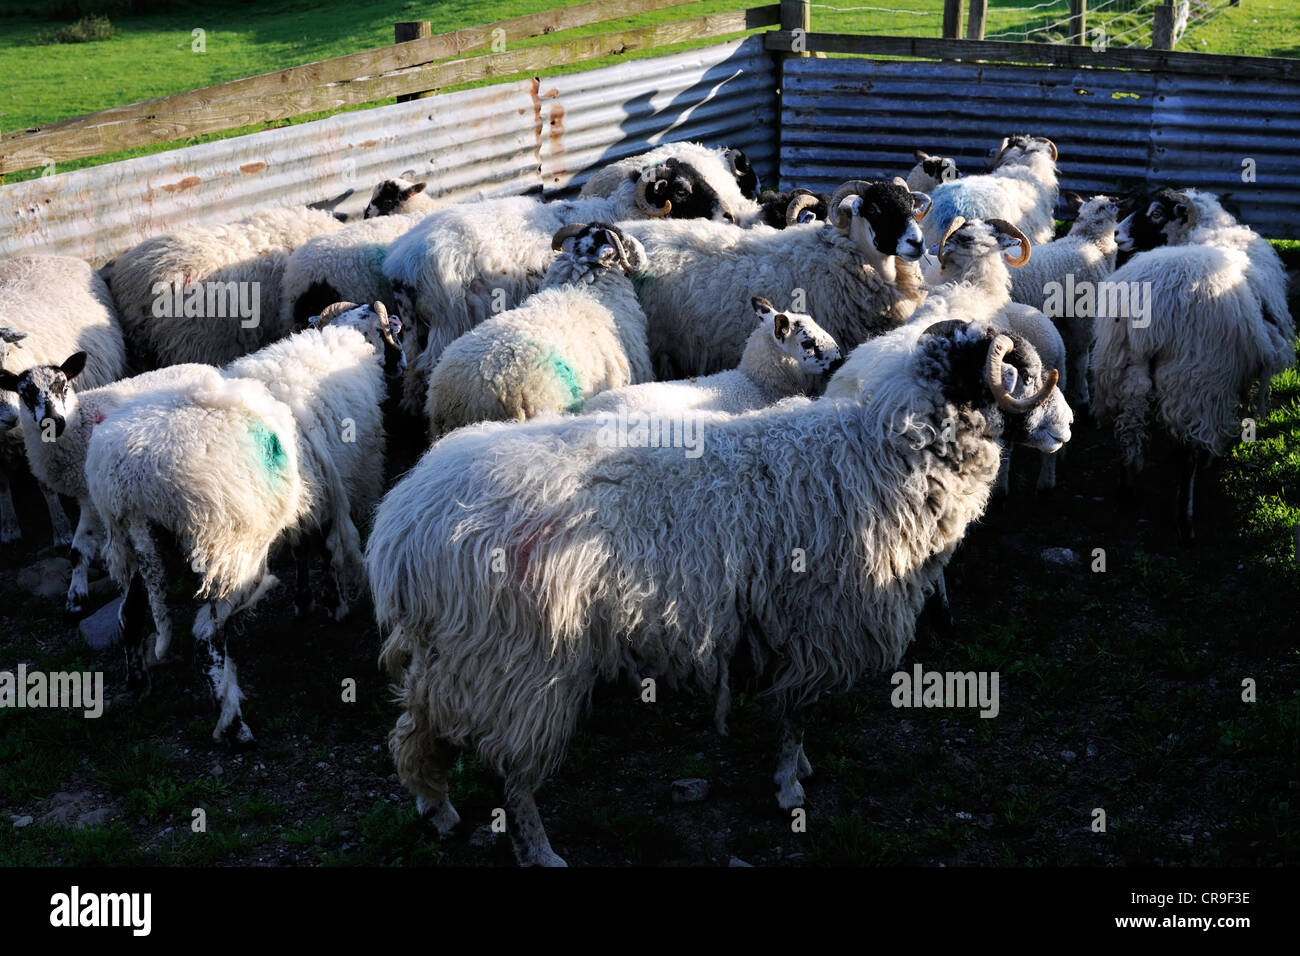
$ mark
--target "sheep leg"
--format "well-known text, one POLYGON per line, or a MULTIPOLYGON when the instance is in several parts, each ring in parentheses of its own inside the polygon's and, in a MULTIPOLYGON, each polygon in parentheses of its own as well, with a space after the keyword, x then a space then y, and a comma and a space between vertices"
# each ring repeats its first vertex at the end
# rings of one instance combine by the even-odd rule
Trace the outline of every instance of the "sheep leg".
POLYGON ((329 571, 323 599, 323 603, 331 617, 336 621, 343 621, 351 610, 345 596, 345 584, 337 564, 333 559, 333 552, 328 544, 330 530, 327 526, 323 531, 321 543, 325 564, 329 571))
POLYGON ((995 492, 998 496, 1005 498, 1009 493, 1012 445, 1008 444, 1002 448, 998 474, 996 479, 995 492))
POLYGON ((150 686, 150 673, 147 663, 147 644, 151 631, 149 624, 151 617, 146 585, 139 571, 132 576, 120 607, 118 617, 119 638, 125 651, 127 686, 128 690, 141 696, 148 693, 150 686))
POLYGON ((89 501, 81 501, 80 513, 71 548, 73 568, 65 605, 65 615, 72 618, 81 617, 88 595, 88 574, 91 561, 102 553, 104 529, 97 513, 89 501))
POLYGON ((522 866, 535 866, 558 867, 567 866, 566 862, 552 850, 533 796, 533 788, 512 774, 505 778, 505 800, 509 832, 517 861, 522 866))
POLYGON ((1048 492, 1056 488, 1056 470, 1057 452, 1050 453, 1040 453, 1041 457, 1040 471, 1036 486, 1036 490, 1040 493, 1048 492))
POLYGON ((154 648, 154 657, 159 661, 164 659, 170 646, 172 636, 171 621, 167 603, 167 590, 166 569, 152 532, 146 524, 133 524, 126 529, 137 561, 137 573, 143 580, 157 635, 154 648))
POLYGON ((219 711, 219 718, 212 734, 214 741, 227 743, 237 748, 253 744, 253 735, 243 720, 239 704, 244 696, 239 686, 235 664, 228 654, 225 626, 234 608, 229 601, 220 600, 206 602, 199 610, 193 628, 197 652, 219 711))
POLYGON ((788 810, 804 806, 805 794, 802 786, 799 782, 800 770, 806 768, 803 777, 811 773, 811 767, 803 753, 802 741, 803 735, 803 721, 801 716, 796 714, 785 714, 782 719, 777 767, 772 780, 778 785, 777 802, 782 809, 788 810))
POLYGON ((1186 450, 1180 467, 1177 526, 1180 543, 1190 545, 1195 543, 1195 537, 1193 521, 1194 507, 1194 487, 1199 462, 1197 453, 1193 450, 1186 450))
POLYGON ((21 527, 12 498, 12 491, 8 474, 0 467, 0 543, 7 544, 19 541, 22 535, 21 527))
POLYGON ((293 549, 293 556, 296 567, 296 577, 294 602, 295 616, 301 618, 308 616, 313 609, 314 601, 310 586, 310 550, 300 541, 293 549))
POLYGON ((388 740, 401 782, 416 798, 417 813, 432 822, 440 837, 447 837, 459 822, 460 818, 449 800, 449 776, 456 759, 456 750, 449 742, 432 734, 427 726, 420 723, 409 710, 401 715, 388 740))
POLYGON ((73 529, 58 494, 40 483, 40 489, 46 503, 51 525, 53 543, 55 547, 65 547, 71 545, 73 538, 73 529))

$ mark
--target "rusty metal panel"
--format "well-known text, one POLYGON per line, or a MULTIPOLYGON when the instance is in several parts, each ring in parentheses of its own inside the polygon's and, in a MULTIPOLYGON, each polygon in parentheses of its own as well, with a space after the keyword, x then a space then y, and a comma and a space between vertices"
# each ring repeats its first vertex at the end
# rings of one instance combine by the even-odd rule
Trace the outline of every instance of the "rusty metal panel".
POLYGON ((613 66, 542 80, 545 132, 541 142, 541 175, 547 192, 580 186, 591 172, 607 164, 665 142, 688 140, 743 148, 764 183, 776 179, 776 65, 774 57, 764 49, 761 35, 677 54, 630 61, 613 66))
POLYGON ((1121 71, 943 62, 882 62, 859 58, 788 60, 782 101, 781 183, 828 189, 847 179, 903 175, 913 166, 912 149, 954 156, 963 172, 983 172, 987 150, 1009 133, 1032 132, 1051 137, 1060 147, 1061 186, 1087 194, 1161 185, 1195 186, 1225 193, 1225 202, 1265 235, 1295 238, 1300 230, 1300 83, 1121 71), (1256 158, 1257 182, 1243 184, 1241 159, 1256 158))
POLYGON ((76 255, 100 265, 145 238, 196 223, 232 220, 271 206, 322 201, 356 191, 336 208, 347 215, 359 215, 375 182, 409 171, 430 182, 429 195, 451 201, 539 191, 556 191, 579 185, 591 168, 667 140, 692 139, 744 147, 767 178, 776 176, 774 62, 757 37, 684 53, 653 58, 542 80, 530 79, 338 114, 333 117, 0 187, 0 257, 32 251, 76 255))

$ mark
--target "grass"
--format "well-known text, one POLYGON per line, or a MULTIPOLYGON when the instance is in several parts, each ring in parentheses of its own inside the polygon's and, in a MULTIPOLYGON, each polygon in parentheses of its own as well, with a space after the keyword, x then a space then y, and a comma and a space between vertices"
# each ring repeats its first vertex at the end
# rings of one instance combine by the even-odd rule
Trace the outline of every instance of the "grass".
MULTIPOLYGON (((438 4, 357 0, 347 3, 297 0, 241 0, 233 17, 230 4, 204 0, 178 0, 162 4, 168 13, 129 14, 130 4, 88 1, 63 5, 76 12, 112 9, 112 39, 44 46, 52 33, 76 29, 33 11, 25 0, 0 0, 0 76, 0 132, 24 129, 74 116, 392 43, 392 22, 428 18, 435 34, 571 4, 547 0, 449 0, 438 4), (203 52, 195 52, 196 31, 202 31, 203 52)), ((1212 20, 1189 31, 1179 48, 1212 52, 1300 56, 1300 24, 1281 0, 1243 0, 1241 7, 1228 8, 1212 20)), ((899 0, 886 6, 916 11, 924 16, 903 16, 881 12, 840 12, 814 7, 812 27, 816 30, 938 36, 943 0, 899 0)), ((565 38, 609 32, 741 8, 749 0, 705 0, 689 7, 652 12, 567 32, 565 38)), ((323 113, 61 163, 60 172, 331 115, 323 113)), ((1021 0, 991 0, 987 35, 1010 33, 1010 39, 1043 39, 1031 32, 1040 21, 1025 21, 1021 0)), ((645 51, 581 64, 583 69, 654 54, 645 51)), ((547 38, 506 40, 511 49, 553 41, 547 38)), ((39 168, 8 175, 7 182, 36 177, 39 168)), ((717 43, 710 39, 674 45, 673 50, 717 43)), ((1130 27, 1117 21, 1107 26, 1113 36, 1130 27)), ((1033 14, 1051 19, 1060 14, 1053 8, 1033 14)), ((572 68, 539 71, 544 76, 572 68)))

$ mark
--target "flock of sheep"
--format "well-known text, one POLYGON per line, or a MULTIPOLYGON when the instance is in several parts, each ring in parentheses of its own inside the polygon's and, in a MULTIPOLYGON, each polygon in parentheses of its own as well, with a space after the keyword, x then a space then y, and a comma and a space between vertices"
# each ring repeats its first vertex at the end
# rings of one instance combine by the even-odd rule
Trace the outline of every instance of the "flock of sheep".
MULTIPOLYGON (((801 715, 820 695, 900 664, 925 604, 947 605, 943 568, 996 489, 1005 493, 1012 446, 1041 453, 1040 489, 1055 486, 1055 453, 1069 440, 1075 405, 1111 421, 1129 474, 1140 472, 1154 422, 1188 450, 1179 525, 1190 535, 1195 463, 1229 447, 1240 401, 1265 401, 1270 378, 1294 362, 1295 334, 1281 264, 1270 245, 1196 189, 1121 198, 1067 196, 1077 215, 1068 235, 1055 240, 1057 145, 1039 136, 1011 136, 993 150, 989 173, 959 176, 952 159, 921 154, 906 179, 845 182, 830 196, 805 189, 763 194, 743 152, 677 142, 597 171, 572 201, 521 197, 439 207, 420 184, 398 179, 376 186, 363 221, 345 224, 314 208, 286 208, 148 239, 99 272, 75 259, 33 255, 0 263, 0 390, 6 471, 26 464, 46 495, 56 541, 73 545, 67 612, 84 613, 89 565, 101 558, 124 594, 119 621, 129 684, 143 689, 174 635, 167 585, 178 574, 192 582, 195 645, 219 711, 214 739, 251 742, 225 628, 278 583, 268 568, 278 548, 292 552, 296 612, 311 612, 310 560, 319 550, 328 566, 323 602, 338 619, 367 594, 384 637, 381 657, 405 709, 389 739, 400 778, 441 833, 457 824, 447 785, 458 752, 471 749, 504 780, 508 826, 521 864, 563 864, 549 844, 532 794, 557 767, 598 680, 659 678, 713 697, 724 730, 736 654, 747 651, 783 724, 775 780, 783 809, 804 802, 801 715), (1150 294, 1148 322, 1119 311, 1105 283, 1150 294), (1096 287, 1095 307, 1058 309, 1048 302, 1059 284, 1096 287), (409 445, 424 452, 402 475, 401 451, 409 445), (78 500, 75 534, 58 496, 78 500)), ((20 533, 7 485, 0 492, 0 539, 20 533)))

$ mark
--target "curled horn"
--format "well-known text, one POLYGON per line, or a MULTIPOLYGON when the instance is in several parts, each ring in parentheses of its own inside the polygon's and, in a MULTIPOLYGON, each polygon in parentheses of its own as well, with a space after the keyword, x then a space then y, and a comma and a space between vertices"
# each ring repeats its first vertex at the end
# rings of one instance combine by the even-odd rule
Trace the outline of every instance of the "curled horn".
POLYGON ((1173 192, 1172 196, 1178 204, 1182 204, 1187 211, 1186 220, 1188 230, 1196 226, 1198 215, 1198 209, 1184 192, 1173 192))
POLYGON ((1010 143, 1010 137, 1004 137, 999 145, 995 154, 992 159, 988 164, 988 170, 996 168, 998 162, 1007 149, 1010 143))
POLYGON ((334 303, 324 308, 316 318, 315 325, 319 327, 327 324, 338 316, 359 307, 356 303, 344 301, 334 303))
POLYGON ((929 196, 925 193, 912 191, 904 179, 896 176, 892 182, 908 192, 912 199, 913 205, 913 216, 916 222, 922 221, 928 213, 932 204, 929 196))
MULTIPOLYGON (((644 214, 652 218, 659 218, 668 216, 673 206, 669 200, 665 200, 662 207, 655 206, 647 197, 648 186, 650 181, 643 172, 635 190, 635 200, 638 207, 644 214)), ((665 166, 656 166, 650 173, 650 179, 658 179, 662 173, 667 171, 665 166)))
MULTIPOLYGON (((562 244, 564 240, 581 234, 585 228, 587 228, 586 224, 569 224, 562 227, 555 233, 552 239, 552 249, 555 251, 562 251, 562 244)), ((643 188, 639 185, 638 189, 643 188)))
POLYGON ((834 225, 840 228, 848 227, 848 219, 840 215, 840 205, 844 199, 851 195, 862 195, 864 190, 869 189, 872 185, 869 181, 857 180, 850 180, 838 187, 830 199, 828 213, 834 225))
POLYGON ((380 320, 380 333, 386 344, 396 348, 397 344, 394 338, 389 316, 385 304, 381 301, 375 300, 370 307, 374 311, 380 320))
POLYGON ((1046 401, 1055 387, 1059 378, 1058 370, 1053 369, 1045 373, 1043 384, 1034 394, 1021 399, 1014 399, 1002 383, 1003 358, 1013 350, 1014 344, 1011 338, 1004 334, 997 334, 989 349, 986 370, 989 388, 998 406, 1008 412, 1024 414, 1046 401))
POLYGON ((815 208, 819 201, 817 197, 810 193, 795 195, 788 204, 786 212, 786 225, 794 225, 800 222, 799 216, 804 210, 815 208))
POLYGON ((937 256, 941 266, 945 264, 945 246, 950 237, 966 224, 966 219, 961 216, 956 216, 951 222, 941 238, 937 247, 937 256))
POLYGON ((745 161, 747 167, 748 165, 747 158, 741 150, 733 148, 727 150, 727 156, 729 168, 733 174, 738 176, 746 172, 746 168, 740 165, 740 161, 745 161))
POLYGON ((1059 154, 1056 144, 1051 140, 1043 136, 1044 140, 1050 148, 1051 152, 1051 158, 1053 162, 1057 161, 1059 154))
POLYGON ((1029 261, 1031 253, 1031 245, 1029 240, 1022 231, 1012 224, 1002 219, 988 219, 988 224, 998 231, 1017 239, 1021 246, 1021 254, 1015 258, 1006 258, 1007 265, 1014 268, 1022 267, 1029 261))

